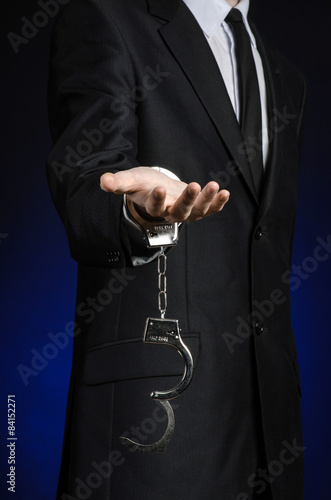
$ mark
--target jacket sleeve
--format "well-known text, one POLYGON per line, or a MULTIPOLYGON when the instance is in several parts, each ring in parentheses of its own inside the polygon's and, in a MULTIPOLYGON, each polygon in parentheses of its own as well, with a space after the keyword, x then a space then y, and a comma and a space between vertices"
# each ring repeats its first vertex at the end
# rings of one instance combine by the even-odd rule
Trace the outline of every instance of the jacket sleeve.
POLYGON ((137 120, 134 100, 131 96, 135 87, 135 72, 127 47, 116 24, 107 12, 102 12, 94 0, 86 0, 79 2, 73 0, 62 12, 53 30, 51 49, 49 85, 49 118, 51 134, 54 144, 47 162, 47 175, 52 198, 65 227, 72 257, 83 265, 106 267, 122 267, 125 263, 125 247, 121 239, 122 196, 103 192, 99 185, 100 176, 106 172, 113 172, 139 166, 136 160, 137 140, 137 120))

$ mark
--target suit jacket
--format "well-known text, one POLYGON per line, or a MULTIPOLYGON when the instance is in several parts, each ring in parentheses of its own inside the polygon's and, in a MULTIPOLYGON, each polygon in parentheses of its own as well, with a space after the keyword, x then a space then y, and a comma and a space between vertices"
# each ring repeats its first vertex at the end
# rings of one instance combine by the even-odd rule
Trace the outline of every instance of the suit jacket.
MULTIPOLYGON (((270 151, 261 201, 257 198, 240 130, 213 54, 195 18, 181 0, 72 0, 60 15, 53 34, 49 94, 50 126, 54 142, 46 167, 52 196, 66 230, 72 257, 79 263, 73 359, 58 497, 128 500, 245 499, 271 485, 273 500, 301 500, 303 496, 303 458, 300 415, 300 389, 295 342, 291 327, 289 279, 296 202, 305 87, 302 76, 284 57, 264 42, 253 26, 264 67, 268 98, 270 151), (99 177, 105 172, 131 168, 140 165, 158 165, 173 171, 185 182, 196 181, 203 185, 214 178, 231 193, 230 201, 221 213, 183 226, 178 246, 168 253, 168 317, 179 319, 183 338, 193 353, 195 372, 190 388, 173 402, 176 421, 175 433, 166 453, 157 455, 131 453, 118 440, 123 434, 143 443, 154 442, 163 434, 166 424, 162 411, 149 395, 152 390, 168 389, 177 383, 183 371, 182 360, 173 349, 141 342, 146 316, 157 316, 157 271, 156 262, 133 268, 129 248, 144 255, 146 248, 129 237, 122 225, 122 197, 99 190, 99 177)), ((259 143, 250 146, 248 154, 253 154, 259 143)))

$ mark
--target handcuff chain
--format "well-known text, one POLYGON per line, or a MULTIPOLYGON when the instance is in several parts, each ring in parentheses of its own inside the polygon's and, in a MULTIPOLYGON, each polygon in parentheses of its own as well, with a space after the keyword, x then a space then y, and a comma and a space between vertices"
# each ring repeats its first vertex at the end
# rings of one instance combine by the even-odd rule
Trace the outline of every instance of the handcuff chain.
POLYGON ((164 248, 161 246, 161 251, 158 256, 158 306, 161 318, 164 319, 167 306, 167 281, 166 277, 167 263, 167 257, 164 252, 164 248))

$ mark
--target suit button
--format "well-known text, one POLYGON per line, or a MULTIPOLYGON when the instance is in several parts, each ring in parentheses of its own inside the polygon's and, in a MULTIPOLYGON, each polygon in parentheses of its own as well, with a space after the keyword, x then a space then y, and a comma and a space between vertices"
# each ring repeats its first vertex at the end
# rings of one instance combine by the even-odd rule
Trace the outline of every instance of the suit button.
POLYGON ((255 232, 254 236, 256 240, 258 240, 263 236, 263 232, 261 227, 259 226, 255 232))
POLYGON ((255 331, 257 335, 261 335, 265 330, 263 323, 261 321, 257 321, 255 324, 255 331))

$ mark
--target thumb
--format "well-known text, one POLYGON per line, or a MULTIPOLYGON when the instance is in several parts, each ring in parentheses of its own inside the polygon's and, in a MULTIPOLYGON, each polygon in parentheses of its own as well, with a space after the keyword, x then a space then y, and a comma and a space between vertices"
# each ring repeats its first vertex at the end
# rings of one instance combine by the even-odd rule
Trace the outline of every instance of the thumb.
POLYGON ((123 194, 126 192, 127 188, 127 182, 125 182, 125 176, 117 176, 114 174, 109 172, 104 174, 100 177, 100 187, 103 191, 108 192, 113 192, 119 194, 123 194))

